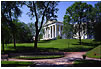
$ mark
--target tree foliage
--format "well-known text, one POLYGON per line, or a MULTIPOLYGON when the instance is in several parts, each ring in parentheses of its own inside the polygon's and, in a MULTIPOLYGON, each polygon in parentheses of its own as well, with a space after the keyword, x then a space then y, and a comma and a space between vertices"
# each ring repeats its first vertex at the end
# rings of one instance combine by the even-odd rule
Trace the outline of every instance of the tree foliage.
POLYGON ((96 20, 95 24, 96 23, 94 27, 94 34, 95 40, 100 41, 101 41, 101 37, 100 39, 101 35, 101 2, 97 2, 99 3, 95 4, 95 7, 96 11, 95 12, 96 14, 95 19, 96 17, 95 22, 96 20))
POLYGON ((63 20, 64 25, 63 28, 63 32, 66 36, 66 38, 74 38, 72 37, 73 35, 73 28, 71 24, 69 23, 70 21, 70 19, 68 15, 65 15, 64 18, 64 22, 63 20))
MULTIPOLYGON (((7 31, 4 30, 5 28, 7 28, 6 26, 8 26, 9 31, 10 30, 10 33, 12 33, 12 34, 10 34, 11 35, 13 36, 13 39, 14 39, 14 48, 16 48, 16 39, 15 38, 16 38, 16 32, 15 32, 16 30, 15 24, 14 25, 12 21, 13 21, 13 19, 17 18, 19 16, 21 15, 21 12, 20 10, 19 7, 21 7, 22 4, 22 2, 18 2, 18 1, 3 1, 1 2, 1 23, 3 24, 1 26, 2 26, 2 38, 3 40, 2 40, 2 46, 4 46, 4 42, 6 39, 5 38, 6 36, 5 34, 8 34, 7 31), (4 33, 6 33, 4 34, 4 33)), ((3 47, 4 48, 4 47, 3 47)))
POLYGON ((34 48, 36 49, 37 48, 37 44, 39 35, 39 33, 41 30, 43 24, 45 20, 47 21, 48 20, 52 18, 56 18, 55 12, 56 13, 58 9, 56 7, 58 3, 59 2, 51 1, 29 1, 31 2, 26 2, 27 7, 30 9, 30 13, 29 14, 31 18, 35 18, 35 21, 33 21, 35 24, 35 31, 36 29, 35 33, 36 31, 35 35, 36 33, 35 37, 35 41, 34 48), (39 21, 41 23, 39 28, 39 21), (46 18, 47 19, 45 19, 45 18, 46 18))
MULTIPOLYGON (((76 34, 78 31, 79 37, 79 41, 81 45, 81 36, 82 36, 80 32, 83 32, 81 31, 87 27, 83 27, 83 24, 81 23, 88 22, 90 21, 90 17, 87 17, 91 14, 87 12, 93 11, 92 10, 92 6, 87 4, 88 3, 77 2, 76 1, 73 5, 66 9, 66 15, 64 17, 64 21, 65 25, 64 23, 65 27, 67 24, 69 27, 69 24, 73 24, 71 25, 75 24, 78 25, 77 28, 74 28, 77 30, 76 34), (87 19, 88 19, 88 20, 87 21, 87 19)), ((66 28, 70 30, 71 28, 70 27, 66 28)), ((74 29, 73 26, 72 28, 74 29)), ((74 31, 73 33, 75 33, 74 31)))
MULTIPOLYGON (((29 25, 30 25, 30 23, 26 24, 22 22, 18 22, 16 23, 15 23, 17 28, 17 32, 16 36, 17 34, 16 38, 17 36, 16 41, 18 43, 26 43, 33 42, 33 35, 34 33, 32 31, 33 27, 32 29, 29 25)), ((33 29, 33 31, 34 31, 34 30, 33 29)))

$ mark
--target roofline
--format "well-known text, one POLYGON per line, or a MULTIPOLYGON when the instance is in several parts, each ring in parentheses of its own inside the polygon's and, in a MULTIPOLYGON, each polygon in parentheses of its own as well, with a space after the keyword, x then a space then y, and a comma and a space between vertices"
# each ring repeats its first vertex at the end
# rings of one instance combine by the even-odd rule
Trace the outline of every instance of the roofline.
MULTIPOLYGON (((63 25, 63 22, 58 21, 54 21, 51 23, 50 24, 58 23, 62 23, 63 25)), ((43 26, 46 25, 50 25, 46 23, 49 21, 45 22, 43 25, 43 26)))

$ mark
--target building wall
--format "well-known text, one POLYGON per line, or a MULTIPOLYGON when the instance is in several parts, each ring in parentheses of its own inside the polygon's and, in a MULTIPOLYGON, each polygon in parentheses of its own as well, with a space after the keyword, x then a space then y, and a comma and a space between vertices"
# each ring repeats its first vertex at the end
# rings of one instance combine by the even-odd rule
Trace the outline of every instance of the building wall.
MULTIPOLYGON (((57 23, 51 23, 49 20, 49 23, 45 24, 44 28, 43 26, 44 30, 43 39, 54 39, 58 37, 56 36, 61 36, 63 38, 61 39, 66 39, 66 35, 61 33, 63 32, 63 24, 61 23, 55 22, 57 23)), ((93 37, 86 34, 87 30, 86 28, 84 31, 81 31, 81 39, 86 39, 93 38, 93 37), (85 34, 84 32, 85 30, 85 34)), ((76 35, 75 33, 73 37, 75 39, 79 39, 79 35, 77 31, 76 35)), ((74 24, 75 27, 77 24, 74 24)))
POLYGON ((62 32, 63 24, 56 22, 58 23, 49 24, 43 27, 44 28, 44 32, 43 39, 53 39, 57 38, 58 35, 62 37, 62 32), (48 37, 48 35, 49 35, 49 36, 48 37))

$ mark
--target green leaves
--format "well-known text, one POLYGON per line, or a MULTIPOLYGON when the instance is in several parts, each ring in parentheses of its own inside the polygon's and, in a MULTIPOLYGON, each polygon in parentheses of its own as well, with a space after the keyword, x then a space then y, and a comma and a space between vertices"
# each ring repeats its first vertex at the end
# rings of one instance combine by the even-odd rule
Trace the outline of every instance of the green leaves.
MULTIPOLYGON (((64 32, 68 34, 67 35, 71 33, 69 32, 72 32, 72 37, 74 32, 74 34, 78 32, 79 32, 79 37, 83 36, 80 34, 80 31, 85 31, 86 27, 85 26, 87 25, 83 26, 83 23, 85 23, 85 21, 88 22, 92 20, 94 18, 92 18, 94 15, 92 11, 93 11, 93 9, 92 5, 90 5, 86 3, 79 2, 75 2, 73 5, 66 9, 66 14, 64 16, 64 22, 63 20, 64 24, 64 32), (76 23, 77 26, 73 27, 75 26, 71 26, 72 23, 72 25, 76 23), (71 30, 71 29, 72 29, 73 30, 71 30)), ((84 32, 85 35, 87 32, 84 32)))

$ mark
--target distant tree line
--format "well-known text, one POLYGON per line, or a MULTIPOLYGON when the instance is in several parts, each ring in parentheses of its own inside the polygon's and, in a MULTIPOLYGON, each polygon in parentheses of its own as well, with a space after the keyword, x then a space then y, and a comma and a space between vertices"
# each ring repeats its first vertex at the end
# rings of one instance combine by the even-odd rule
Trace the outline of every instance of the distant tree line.
MULTIPOLYGON (((24 24, 26 23, 20 22, 20 21, 16 21, 14 20, 12 23, 14 28, 15 28, 13 29, 14 33, 17 36, 15 37, 17 43, 29 43, 29 42, 33 42, 33 36, 35 36, 35 30, 33 30, 35 27, 33 23, 24 24)), ((2 38, 1 39, 3 38, 4 39, 4 43, 7 43, 8 44, 8 43, 13 43, 15 41, 13 40, 13 34, 12 34, 12 30, 7 23, 3 23, 1 24, 2 26, 1 27, 2 28, 1 31, 2 31, 1 36, 2 38), (4 37, 4 38, 3 37, 4 37)))

